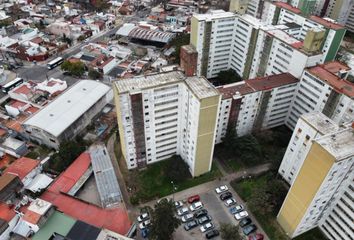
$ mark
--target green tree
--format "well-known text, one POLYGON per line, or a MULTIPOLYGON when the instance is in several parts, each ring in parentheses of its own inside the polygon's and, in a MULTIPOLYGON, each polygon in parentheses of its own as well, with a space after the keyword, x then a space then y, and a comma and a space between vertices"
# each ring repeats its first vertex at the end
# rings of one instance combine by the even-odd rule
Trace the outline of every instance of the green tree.
POLYGON ((217 78, 216 78, 219 83, 223 85, 232 83, 242 81, 242 77, 238 75, 236 71, 232 69, 228 69, 230 70, 220 71, 218 74, 217 78))
POLYGON ((264 162, 263 161, 263 155, 261 147, 257 140, 254 136, 250 135, 248 135, 237 138, 235 142, 234 154, 238 155, 240 158, 243 164, 247 165, 245 166, 250 166, 264 162))
POLYGON ((238 231, 238 227, 232 224, 227 223, 229 224, 222 223, 220 227, 221 238, 224 240, 241 240, 241 238, 238 231))
POLYGON ((76 62, 72 62, 65 60, 61 65, 61 69, 68 72, 72 75, 77 76, 79 77, 83 75, 85 71, 85 67, 84 63, 80 61, 76 62))
POLYGON ((76 39, 81 42, 82 41, 84 41, 87 37, 85 35, 81 35, 76 39))
POLYGON ((101 78, 101 74, 97 71, 94 69, 89 69, 88 74, 89 78, 96 80, 97 79, 101 78))
POLYGON ((187 45, 190 43, 190 34, 180 34, 170 42, 170 46, 175 48, 175 52, 172 55, 172 56, 174 59, 174 63, 180 64, 180 50, 182 46, 187 45))
POLYGON ((236 130, 234 126, 234 124, 230 123, 227 128, 226 133, 222 140, 223 141, 222 144, 227 155, 229 155, 233 154, 235 150, 235 146, 237 137, 236 130))
POLYGON ((67 168, 82 152, 86 150, 86 147, 90 144, 85 141, 81 139, 77 138, 79 139, 66 141, 60 144, 59 151, 52 155, 50 160, 49 163, 49 168, 57 172, 61 172, 67 168))
POLYGON ((151 226, 150 239, 159 240, 170 240, 174 231, 178 228, 181 223, 180 219, 175 216, 175 210, 174 203, 170 200, 164 199, 158 203, 156 203, 153 210, 151 210, 151 226))
POLYGON ((179 155, 176 155, 167 160, 168 162, 165 166, 164 172, 167 176, 169 179, 169 181, 173 181, 177 183, 182 181, 188 178, 191 178, 191 174, 190 174, 188 165, 186 163, 179 155))

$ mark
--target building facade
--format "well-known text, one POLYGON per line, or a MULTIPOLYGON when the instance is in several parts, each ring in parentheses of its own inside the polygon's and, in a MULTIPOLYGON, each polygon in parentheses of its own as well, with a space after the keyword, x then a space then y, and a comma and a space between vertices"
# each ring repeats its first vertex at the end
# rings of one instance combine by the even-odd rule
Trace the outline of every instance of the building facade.
MULTIPOLYGON (((293 181, 277 217, 278 221, 289 237, 293 238, 315 227, 320 227, 329 239, 351 239, 354 235, 353 226, 354 210, 353 212, 354 196, 353 186, 354 180, 354 125, 351 123, 340 127, 339 129, 322 136, 320 135, 313 140, 307 153, 305 153, 303 163, 299 162, 299 170, 293 181)), ((318 121, 329 120, 320 116, 318 121)), ((294 131, 294 135, 299 134, 294 131)), ((309 129, 305 127, 304 130, 309 129)))
POLYGON ((296 89, 298 84, 298 79, 288 73, 284 73, 276 75, 254 79, 247 80, 232 84, 222 86, 217 88, 222 95, 217 126, 215 144, 221 143, 225 135, 228 127, 235 128, 237 135, 241 136, 252 133, 254 131, 268 129, 284 124, 296 89))
POLYGON ((165 73, 143 76, 115 82, 114 87, 121 147, 128 169, 140 168, 153 163, 170 158, 174 155, 180 155, 188 165, 192 176, 198 176, 206 172, 210 171, 214 147, 215 135, 220 98, 220 94, 206 79, 199 77, 187 77, 181 72, 175 71, 165 73))
POLYGON ((321 112, 338 124, 344 123, 354 119, 354 84, 346 80, 350 68, 344 64, 334 61, 336 62, 330 62, 306 69, 304 71, 300 79, 300 83, 296 91, 286 123, 287 126, 292 129, 294 128, 299 117, 303 114, 315 111, 321 112))

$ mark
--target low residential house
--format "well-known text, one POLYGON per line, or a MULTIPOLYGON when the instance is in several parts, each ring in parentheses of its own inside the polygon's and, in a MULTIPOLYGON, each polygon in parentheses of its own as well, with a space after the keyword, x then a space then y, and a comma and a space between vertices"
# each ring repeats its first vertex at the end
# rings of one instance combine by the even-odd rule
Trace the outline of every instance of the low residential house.
POLYGON ((13 205, 8 205, 4 203, 0 203, 0 240, 6 240, 10 239, 10 237, 14 228, 19 220, 19 216, 15 211, 13 205))
POLYGON ((25 40, 30 40, 36 37, 37 35, 38 37, 39 32, 37 28, 26 28, 22 30, 20 35, 18 36, 18 40, 24 41, 25 40))
POLYGON ((25 188, 30 184, 37 175, 41 173, 42 169, 42 167, 40 163, 40 160, 37 160, 25 157, 22 157, 16 160, 7 167, 4 172, 8 174, 12 174, 18 176, 20 179, 25 188))
POLYGON ((16 53, 17 57, 23 60, 28 61, 42 61, 46 60, 49 56, 47 48, 46 48, 35 43, 30 41, 21 41, 18 46, 16 46, 12 47, 12 50, 16 53))
POLYGON ((28 150, 27 147, 26 142, 20 140, 9 136, 0 143, 0 150, 12 156, 16 157, 20 157, 26 154, 28 150))
POLYGON ((19 177, 15 175, 11 174, 6 174, 6 173, 1 176, 0 177, 0 202, 5 203, 12 203, 16 196, 21 190, 23 186, 23 185, 19 177))
POLYGON ((94 61, 90 62, 89 67, 90 67, 103 74, 105 74, 109 72, 118 64, 118 60, 116 58, 102 54, 101 56, 97 57, 94 61))

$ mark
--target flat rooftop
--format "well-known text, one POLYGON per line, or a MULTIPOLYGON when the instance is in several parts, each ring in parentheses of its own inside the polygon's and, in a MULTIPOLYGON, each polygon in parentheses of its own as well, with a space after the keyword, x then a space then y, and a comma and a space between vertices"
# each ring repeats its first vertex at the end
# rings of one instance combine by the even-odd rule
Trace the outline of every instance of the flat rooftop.
POLYGON ((328 19, 323 18, 316 16, 310 16, 309 19, 324 26, 325 27, 330 29, 337 30, 344 29, 345 27, 346 26, 337 23, 328 19))
POLYGON ((194 14, 193 17, 194 17, 199 21, 211 21, 217 19, 221 19, 226 18, 235 17, 235 14, 230 12, 226 12, 223 10, 212 10, 214 11, 210 11, 210 13, 204 14, 194 14))
POLYGON ((354 83, 352 83, 344 79, 342 79, 336 75, 326 69, 326 67, 322 65, 318 65, 314 67, 312 67, 307 69, 308 72, 330 85, 335 90, 340 93, 344 94, 349 97, 353 99, 354 97, 354 83))
POLYGON ((336 74, 342 71, 349 71, 352 69, 349 66, 344 63, 337 61, 330 61, 332 62, 327 62, 323 64, 322 63, 323 68, 330 72, 334 74, 336 74))
POLYGON ((317 130, 321 135, 325 135, 329 133, 337 131, 339 128, 338 124, 337 124, 332 120, 320 112, 314 112, 310 113, 307 113, 300 116, 301 119, 307 123, 313 128, 317 130))
POLYGON ((349 126, 349 127, 343 130, 341 130, 335 133, 331 133, 317 139, 315 141, 331 154, 333 156, 336 158, 336 161, 341 161, 354 156, 354 126, 349 126))
POLYGON ((276 3, 272 3, 275 4, 277 7, 282 8, 283 8, 297 14, 301 14, 301 10, 297 8, 292 6, 289 4, 282 2, 274 2, 276 3))
POLYGON ((291 36, 282 30, 278 29, 274 29, 272 30, 268 30, 267 32, 275 37, 289 45, 293 46, 293 47, 298 49, 303 46, 303 42, 298 40, 295 38, 291 36))
POLYGON ((110 91, 110 87, 102 83, 91 80, 81 80, 71 87, 41 110, 39 111, 22 124, 29 125, 43 130, 57 137, 62 133, 72 124, 78 119, 100 99, 110 91))
POLYGON ((268 90, 286 85, 296 83, 300 81, 289 73, 280 73, 282 74, 273 75, 251 79, 218 87, 217 89, 222 95, 222 99, 227 99, 232 97, 237 94, 244 95, 255 92, 260 91, 268 90))
POLYGON ((220 94, 215 88, 209 81, 202 77, 197 77, 195 76, 191 77, 187 77, 180 71, 170 71, 172 72, 167 72, 149 75, 143 76, 139 76, 127 79, 115 81, 115 85, 117 89, 120 94, 124 93, 128 93, 132 94, 137 93, 143 90, 153 88, 162 87, 165 85, 180 83, 185 83, 198 98, 200 99, 215 96, 220 94))

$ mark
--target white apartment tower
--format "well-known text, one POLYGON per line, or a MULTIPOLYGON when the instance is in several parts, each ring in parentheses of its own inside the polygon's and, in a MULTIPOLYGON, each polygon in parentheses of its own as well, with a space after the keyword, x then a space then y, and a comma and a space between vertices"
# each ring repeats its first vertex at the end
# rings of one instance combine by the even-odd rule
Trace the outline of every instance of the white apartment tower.
POLYGON ((247 80, 240 82, 221 86, 217 88, 222 95, 217 126, 215 144, 220 143, 225 135, 228 126, 235 128, 237 135, 241 136, 249 134, 253 131, 263 130, 279 126, 284 124, 298 83, 298 79, 288 73, 283 73, 277 75, 247 80))
POLYGON ((115 100, 122 152, 125 158, 128 169, 140 167, 166 159, 174 155, 180 155, 188 165, 193 176, 198 176, 211 170, 211 168, 215 137, 215 130, 220 99, 220 94, 206 79, 199 77, 187 77, 179 71, 170 72, 136 77, 130 79, 120 80, 114 83, 115 100))
POLYGON ((191 36, 190 43, 195 48, 198 53, 197 66, 197 76, 204 76, 210 78, 216 77, 219 72, 225 70, 229 69, 230 58, 231 56, 232 42, 234 34, 236 14, 230 12, 226 12, 222 10, 216 10, 206 14, 197 14, 192 16, 191 23, 191 36))
MULTIPOLYGON (((322 115, 313 114, 313 116, 307 115, 299 121, 304 121, 302 130, 306 135, 315 137, 311 140, 298 138, 298 144, 310 144, 309 149, 302 154, 300 152, 302 148, 293 149, 301 154, 303 160, 298 162, 290 161, 293 164, 300 164, 297 166, 298 171, 291 182, 291 186, 277 217, 278 221, 288 236, 293 238, 316 227, 320 227, 329 239, 334 240, 342 239, 347 240, 353 239, 354 233, 353 225, 354 211, 354 123, 349 123, 336 128, 331 121, 331 120, 322 115), (329 126, 330 129, 323 130, 323 126, 329 126), (323 135, 318 133, 323 131, 328 132, 323 135), (317 132, 317 136, 312 135, 317 132)), ((295 147, 291 141, 287 149, 295 147)), ((297 131, 293 135, 300 135, 297 131)))
POLYGON ((321 112, 338 124, 341 124, 350 121, 354 119, 354 84, 346 80, 350 68, 344 64, 334 61, 335 62, 330 62, 305 69, 300 79, 300 82, 296 91, 286 124, 289 128, 293 129, 294 128, 299 117, 303 114, 316 111, 321 112))

